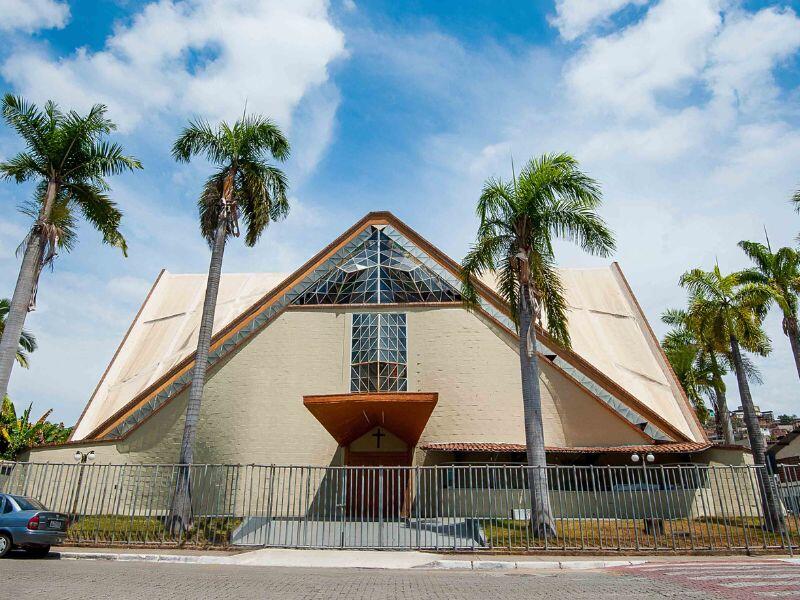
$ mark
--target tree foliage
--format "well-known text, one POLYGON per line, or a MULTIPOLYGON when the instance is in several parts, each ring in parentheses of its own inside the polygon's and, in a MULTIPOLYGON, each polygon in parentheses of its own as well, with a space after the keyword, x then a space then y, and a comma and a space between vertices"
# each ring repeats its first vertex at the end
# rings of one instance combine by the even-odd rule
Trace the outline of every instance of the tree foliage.
POLYGON ((713 407, 715 386, 725 372, 723 367, 714 364, 699 335, 692 329, 685 311, 669 310, 662 315, 662 321, 673 327, 662 339, 662 347, 680 383, 693 406, 701 423, 706 424, 710 416, 705 400, 710 398, 713 407))
POLYGON ((614 250, 614 236, 596 212, 601 203, 601 192, 597 182, 582 172, 574 158, 565 154, 548 154, 531 160, 511 182, 492 178, 485 183, 477 207, 477 214, 480 221, 476 241, 462 263, 462 294, 469 305, 477 302, 476 281, 483 275, 497 275, 498 291, 507 303, 515 320, 520 282, 520 259, 528 264, 533 295, 538 309, 537 324, 546 316, 548 334, 566 347, 571 345, 567 322, 567 307, 563 295, 563 286, 555 266, 554 240, 559 239, 575 242, 589 254, 608 256, 614 250))
MULTIPOLYGON (((56 184, 56 196, 51 215, 47 216, 47 225, 55 229, 47 238, 48 247, 44 249, 43 256, 53 256, 58 249, 70 249, 75 241, 76 212, 102 234, 104 242, 127 252, 127 245, 119 229, 122 214, 108 195, 110 188, 105 178, 142 167, 140 161, 124 154, 122 147, 104 138, 117 127, 106 116, 107 108, 101 104, 94 105, 85 116, 74 111, 64 112, 52 101, 47 102, 42 109, 20 97, 6 94, 2 102, 2 115, 8 125, 20 135, 26 146, 24 150, 0 164, 0 177, 20 183, 31 181, 36 182, 36 192, 32 201, 23 207, 23 212, 39 219, 49 182, 56 184)), ((29 235, 40 233, 34 226, 29 235)))
POLYGON ((47 421, 47 417, 51 414, 52 410, 47 410, 36 422, 31 422, 32 403, 19 415, 13 403, 7 395, 3 401, 0 411, 0 459, 12 460, 22 452, 33 447, 67 441, 72 429, 65 427, 63 423, 57 424, 47 421))
POLYGON ((711 271, 693 269, 683 274, 679 283, 689 291, 689 314, 707 334, 708 338, 721 348, 729 345, 732 336, 746 350, 766 357, 771 351, 771 343, 762 326, 769 304, 769 292, 761 285, 747 282, 747 277, 740 271, 724 275, 716 265, 711 271))
MULTIPOLYGON (((241 213, 246 225, 245 244, 253 246, 271 221, 279 220, 288 214, 289 204, 287 196, 288 184, 285 174, 267 159, 271 157, 283 163, 289 156, 290 150, 289 143, 280 130, 271 120, 258 115, 246 115, 231 125, 224 122, 214 129, 204 120, 191 121, 174 143, 172 151, 173 158, 179 162, 187 162, 197 155, 203 157, 217 167, 207 180, 198 201, 201 233, 211 245, 222 215, 220 204, 226 179, 230 174, 233 178, 232 199, 237 211, 241 213)), ((237 227, 230 228, 231 234, 237 227)))
MULTIPOLYGON (((29 367, 28 359, 28 355, 36 350, 37 343, 34 335, 24 329, 19 340, 19 346, 16 357, 18 363, 25 368, 29 367)), ((10 308, 10 301, 7 299, 0 299, 0 337, 2 337, 4 331, 6 318, 10 308)))
POLYGON ((750 241, 740 241, 739 246, 753 262, 755 266, 740 272, 739 276, 742 282, 750 284, 760 291, 765 303, 765 310, 773 302, 778 306, 783 315, 783 330, 786 335, 790 334, 793 326, 796 327, 798 304, 798 299, 797 295, 800 290, 800 254, 792 248, 784 247, 773 253, 770 246, 750 241))

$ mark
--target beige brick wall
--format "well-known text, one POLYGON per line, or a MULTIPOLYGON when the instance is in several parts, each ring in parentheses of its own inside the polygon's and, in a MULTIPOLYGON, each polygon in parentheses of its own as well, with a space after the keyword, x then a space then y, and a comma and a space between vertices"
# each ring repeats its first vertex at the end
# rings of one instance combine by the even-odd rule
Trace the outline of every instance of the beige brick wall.
MULTIPOLYGON (((303 395, 349 393, 350 311, 346 310, 295 309, 285 312, 211 374, 204 396, 195 454, 197 463, 260 463, 329 465, 342 463, 335 441, 303 405, 303 395)), ((478 316, 459 308, 408 308, 408 391, 439 392, 439 401, 419 443, 457 441, 524 442, 518 354, 513 338, 478 316)), ((544 361, 541 373, 546 444, 555 446, 642 443, 642 437, 544 361)), ((120 443, 95 445, 99 462, 170 463, 178 460, 187 395, 185 391, 120 443)), ((71 462, 74 447, 32 451, 32 461, 71 462)))

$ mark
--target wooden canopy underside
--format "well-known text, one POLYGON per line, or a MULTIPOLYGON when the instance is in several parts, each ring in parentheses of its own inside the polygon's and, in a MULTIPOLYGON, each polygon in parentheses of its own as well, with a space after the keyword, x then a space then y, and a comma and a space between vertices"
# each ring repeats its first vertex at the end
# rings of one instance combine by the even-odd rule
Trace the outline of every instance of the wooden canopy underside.
POLYGON ((346 446, 377 426, 384 427, 403 440, 411 447, 416 445, 438 400, 438 393, 355 393, 351 394, 304 396, 304 403, 306 407, 340 445, 346 446))

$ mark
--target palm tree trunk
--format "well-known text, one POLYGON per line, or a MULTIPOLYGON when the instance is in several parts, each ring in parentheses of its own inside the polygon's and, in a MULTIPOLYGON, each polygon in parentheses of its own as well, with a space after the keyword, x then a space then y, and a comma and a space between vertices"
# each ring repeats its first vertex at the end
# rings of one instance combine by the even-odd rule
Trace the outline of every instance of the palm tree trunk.
POLYGON ((755 464, 763 467, 757 471, 762 493, 762 504, 766 527, 772 531, 784 529, 783 516, 774 481, 766 461, 766 445, 756 413, 744 368, 738 340, 731 334, 730 339, 731 352, 742 404, 743 412, 755 464))
POLYGON ((226 237, 226 223, 221 223, 217 229, 213 245, 202 315, 200 324, 197 348, 187 409, 180 455, 180 464, 193 464, 193 451, 208 363, 208 357, 213 331, 216 303, 218 294, 226 237))
POLYGON ((789 340, 799 378, 800 376, 800 342, 798 339, 798 329, 797 316, 794 315, 785 319, 785 326, 786 334, 789 340))
POLYGON ((556 533, 549 497, 542 418, 540 384, 535 332, 530 337, 530 348, 528 334, 532 326, 532 310, 526 286, 520 286, 518 305, 519 325, 519 347, 525 427, 525 433, 531 501, 531 521, 534 535, 538 537, 554 537, 556 533))
POLYGON ((735 444, 735 439, 729 410, 728 410, 724 383, 719 373, 719 369, 715 355, 711 352, 710 358, 714 371, 713 380, 715 403, 715 416, 717 431, 720 436, 726 445, 731 445, 735 444))
MULTIPOLYGON (((6 397, 11 374, 19 347, 19 341, 30 306, 31 299, 38 279, 43 249, 43 237, 37 233, 36 224, 29 235, 18 277, 6 320, 3 334, 0 340, 0 398, 6 397)), ((57 184, 53 181, 49 181, 44 203, 40 212, 38 222, 48 223, 57 192, 57 184)))
MULTIPOLYGON (((199 419, 202 399, 208 364, 208 359, 213 331, 213 326, 227 232, 227 221, 221 217, 214 238, 202 315, 199 330, 198 340, 181 445, 179 462, 182 466, 179 470, 172 510, 172 531, 188 530, 191 526, 191 497, 190 466, 193 462, 193 451, 199 419)), ((226 193, 230 182, 226 181, 226 193)))

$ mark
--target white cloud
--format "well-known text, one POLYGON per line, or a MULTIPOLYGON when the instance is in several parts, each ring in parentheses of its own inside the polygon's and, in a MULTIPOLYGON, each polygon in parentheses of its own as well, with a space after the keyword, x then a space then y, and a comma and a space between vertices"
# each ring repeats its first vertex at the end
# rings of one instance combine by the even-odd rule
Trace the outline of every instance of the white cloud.
POLYGON ((561 36, 567 40, 573 40, 587 32, 594 26, 601 23, 629 5, 645 5, 649 0, 556 0, 556 15, 551 19, 551 23, 558 28, 561 36))
POLYGON ((771 6, 754 14, 735 12, 727 16, 724 28, 711 46, 710 65, 706 77, 715 95, 727 102, 734 102, 742 109, 758 109, 767 101, 775 97, 778 91, 772 77, 772 70, 775 64, 789 57, 800 47, 800 20, 794 12, 788 9, 780 10, 771 6))
POLYGON ((298 0, 288 3, 277 0, 160 0, 148 4, 127 24, 118 26, 102 51, 97 52, 81 49, 71 56, 53 59, 41 49, 20 48, 8 57, 2 67, 2 75, 22 93, 38 101, 52 97, 71 107, 85 108, 99 100, 109 105, 112 118, 124 129, 131 129, 141 123, 163 115, 200 115, 212 120, 232 119, 241 114, 246 101, 249 110, 270 115, 285 127, 289 126, 293 110, 308 91, 328 81, 330 63, 344 55, 344 35, 329 20, 326 0, 298 0))
POLYGON ((663 0, 648 10, 644 19, 616 33, 590 40, 565 74, 571 92, 586 106, 601 111, 611 111, 629 116, 652 115, 656 109, 658 94, 680 88, 684 90, 701 74, 708 60, 709 46, 722 23, 718 0, 698 0, 688 3, 683 0, 663 0))
POLYGON ((69 4, 54 0, 0 0, 0 31, 20 30, 26 32, 32 32, 39 29, 56 28, 64 28, 70 16, 69 4))
POLYGON ((298 177, 303 178, 311 172, 320 160, 333 138, 335 126, 335 116, 340 100, 340 94, 338 88, 330 82, 310 90, 298 105, 294 115, 290 136, 294 159, 292 163, 297 170, 293 179, 293 187, 298 185, 298 177))
POLYGON ((583 48, 567 67, 565 79, 574 102, 584 110, 615 115, 619 120, 643 119, 648 122, 668 118, 687 105, 704 107, 710 125, 718 125, 739 110, 754 112, 763 109, 778 93, 771 71, 800 48, 800 18, 790 9, 766 8, 754 14, 735 8, 726 11, 723 0, 695 0, 690 4, 682 0, 662 0, 650 8, 642 19, 617 32, 587 40, 583 48))

